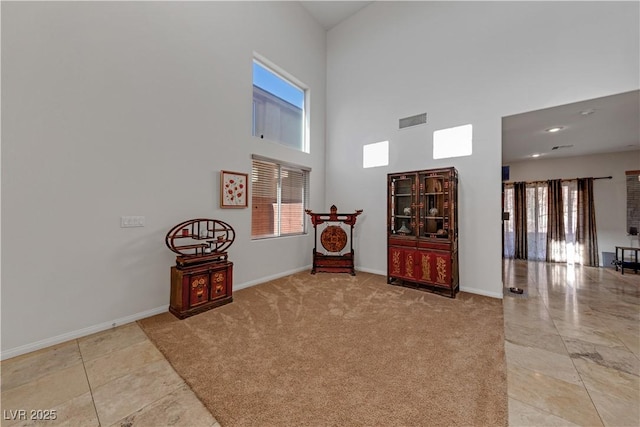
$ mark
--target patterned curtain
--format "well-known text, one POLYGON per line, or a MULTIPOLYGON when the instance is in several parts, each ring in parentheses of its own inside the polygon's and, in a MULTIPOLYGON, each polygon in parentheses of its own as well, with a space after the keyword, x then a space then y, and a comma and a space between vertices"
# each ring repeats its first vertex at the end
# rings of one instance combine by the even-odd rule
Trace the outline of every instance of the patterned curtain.
POLYGON ((516 182, 514 185, 514 219, 513 217, 515 239, 514 258, 519 259, 527 259, 528 256, 527 251, 527 214, 526 191, 526 182, 516 182))
POLYGON ((597 236, 595 212, 593 192, 593 178, 578 178, 577 216, 576 239, 578 256, 577 262, 587 266, 599 266, 597 236))
POLYGON ((548 180, 547 202, 548 208, 547 229, 546 262, 566 262, 566 240, 564 222, 563 202, 562 191, 562 185, 561 180, 548 180))

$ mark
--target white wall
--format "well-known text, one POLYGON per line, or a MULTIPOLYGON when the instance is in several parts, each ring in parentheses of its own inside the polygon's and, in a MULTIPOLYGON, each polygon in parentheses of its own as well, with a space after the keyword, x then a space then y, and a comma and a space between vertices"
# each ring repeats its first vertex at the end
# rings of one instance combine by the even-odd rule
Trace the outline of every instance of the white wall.
POLYGON ((169 304, 170 268, 176 259, 165 245, 165 235, 177 222, 200 217, 220 219, 234 226, 238 237, 229 252, 234 265, 234 289, 249 285, 311 265, 312 235, 251 242, 250 209, 219 209, 219 170, 251 172, 251 153, 311 167, 311 209, 324 209, 325 72, 326 33, 297 2, 2 2, 2 358, 11 356, 165 310, 169 304), (311 92, 311 154, 305 154, 251 136, 252 62, 254 50, 308 85, 311 92), (143 215, 147 219, 145 228, 120 228, 121 215, 143 215))
POLYGON ((386 173, 447 166, 455 166, 460 173, 459 228, 460 285, 462 290, 501 297, 501 117, 509 115, 639 89, 639 4, 635 2, 616 3, 602 2, 374 2, 330 31, 327 40, 327 203, 335 203, 342 210, 365 209, 358 226, 356 261, 359 268, 386 274, 386 173), (468 157, 432 160, 432 135, 435 130, 468 123, 473 124, 473 154, 468 157), (390 165, 385 167, 362 170, 362 145, 383 140, 390 140, 390 165), (424 112, 428 114, 427 125, 399 131, 397 119, 424 112))
POLYGON ((613 179, 594 180, 594 196, 600 265, 603 265, 602 252, 615 252, 615 246, 637 246, 637 240, 630 241, 627 235, 627 195, 625 171, 640 169, 640 151, 629 151, 617 153, 552 159, 539 159, 510 163, 510 182, 587 177, 602 177, 611 176, 613 179))

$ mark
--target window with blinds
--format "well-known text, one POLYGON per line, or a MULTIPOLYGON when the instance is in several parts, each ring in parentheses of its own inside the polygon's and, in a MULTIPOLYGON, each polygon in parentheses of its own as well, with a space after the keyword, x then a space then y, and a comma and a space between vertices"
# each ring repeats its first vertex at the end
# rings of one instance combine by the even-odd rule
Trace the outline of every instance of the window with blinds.
POLYGON ((308 183, 310 170, 302 167, 280 163, 276 161, 254 157, 252 163, 252 239, 258 239, 306 233, 304 212, 307 207, 308 195, 308 183))

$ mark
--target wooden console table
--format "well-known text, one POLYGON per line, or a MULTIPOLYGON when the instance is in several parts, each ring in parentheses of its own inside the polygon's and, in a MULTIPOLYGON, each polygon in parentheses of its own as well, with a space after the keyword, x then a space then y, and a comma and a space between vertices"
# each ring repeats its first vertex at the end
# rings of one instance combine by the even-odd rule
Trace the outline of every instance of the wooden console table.
POLYGON ((636 247, 632 247, 616 246, 616 251, 614 263, 617 272, 619 267, 621 270, 621 274, 624 274, 624 270, 625 268, 634 270, 637 275, 639 268, 640 270, 640 264, 638 258, 638 253, 640 250, 640 248, 636 247), (625 251, 629 252, 633 252, 635 255, 633 261, 629 260, 625 260, 625 251))

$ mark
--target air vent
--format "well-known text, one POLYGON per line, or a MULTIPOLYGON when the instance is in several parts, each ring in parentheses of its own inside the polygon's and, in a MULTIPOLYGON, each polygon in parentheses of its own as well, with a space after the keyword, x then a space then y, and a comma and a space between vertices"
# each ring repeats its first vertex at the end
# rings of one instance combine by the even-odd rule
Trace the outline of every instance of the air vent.
POLYGON ((427 120, 427 114, 425 113, 399 119, 399 129, 403 129, 409 127, 416 126, 421 124, 425 124, 427 120))
POLYGON ((553 150, 556 150, 569 148, 573 147, 573 144, 569 145, 563 145, 555 146, 551 149, 553 150))

